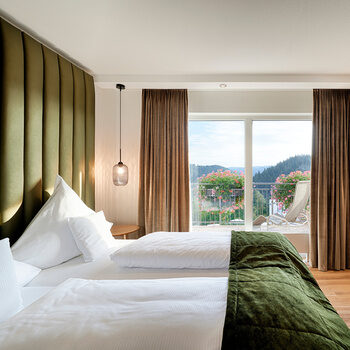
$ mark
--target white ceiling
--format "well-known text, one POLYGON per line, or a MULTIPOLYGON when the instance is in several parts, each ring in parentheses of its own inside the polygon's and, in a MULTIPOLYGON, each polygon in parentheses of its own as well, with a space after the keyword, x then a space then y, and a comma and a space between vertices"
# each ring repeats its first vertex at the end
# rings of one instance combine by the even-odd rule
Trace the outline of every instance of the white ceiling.
MULTIPOLYGON (((166 0, 0 0, 1 13, 13 22, 79 63, 95 75, 97 80, 103 82, 114 81, 122 77, 135 82, 152 80, 151 76, 159 76, 159 81, 198 80, 205 76, 207 81, 234 81, 230 77, 244 76, 247 82, 258 80, 251 77, 272 76, 284 75, 283 82, 291 75, 292 82, 299 75, 339 75, 350 74, 350 0, 344 0, 166 0)), ((333 82, 338 81, 350 82, 349 77, 327 78, 333 82)))

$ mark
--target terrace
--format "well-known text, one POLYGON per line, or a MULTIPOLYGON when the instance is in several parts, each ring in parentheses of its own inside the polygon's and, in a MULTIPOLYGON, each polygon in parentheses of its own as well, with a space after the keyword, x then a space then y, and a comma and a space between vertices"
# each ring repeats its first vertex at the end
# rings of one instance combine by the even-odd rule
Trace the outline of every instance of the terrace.
MULTIPOLYGON (((244 175, 238 175, 238 178, 234 179, 234 185, 231 180, 224 183, 217 181, 201 181, 191 184, 192 206, 192 231, 209 231, 245 230, 244 195, 244 175)), ((277 218, 270 216, 285 216, 293 201, 295 193, 296 180, 291 182, 257 183, 253 183, 253 231, 272 231, 287 234, 309 234, 309 226, 307 218, 309 209, 308 205, 301 211, 299 216, 294 222, 288 223, 283 222, 277 218), (266 221, 267 218, 271 218, 268 223, 266 221)))

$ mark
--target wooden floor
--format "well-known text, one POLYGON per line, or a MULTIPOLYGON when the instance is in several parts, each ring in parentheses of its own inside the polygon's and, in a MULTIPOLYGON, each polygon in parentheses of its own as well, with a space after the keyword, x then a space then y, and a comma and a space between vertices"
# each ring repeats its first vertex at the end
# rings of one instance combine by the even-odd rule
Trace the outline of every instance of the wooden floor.
POLYGON ((321 272, 314 268, 310 268, 311 271, 318 283, 322 290, 333 306, 348 326, 350 329, 350 270, 340 271, 333 271, 321 272))

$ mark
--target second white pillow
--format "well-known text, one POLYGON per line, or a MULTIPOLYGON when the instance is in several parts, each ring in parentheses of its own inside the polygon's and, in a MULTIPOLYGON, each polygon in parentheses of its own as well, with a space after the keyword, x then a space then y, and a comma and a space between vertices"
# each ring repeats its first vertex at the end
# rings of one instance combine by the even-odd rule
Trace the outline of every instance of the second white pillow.
POLYGON ((103 211, 82 217, 74 217, 68 218, 68 225, 75 241, 80 251, 82 252, 85 262, 90 262, 95 260, 108 253, 109 248, 111 247, 113 238, 110 231, 112 224, 106 221, 103 211))

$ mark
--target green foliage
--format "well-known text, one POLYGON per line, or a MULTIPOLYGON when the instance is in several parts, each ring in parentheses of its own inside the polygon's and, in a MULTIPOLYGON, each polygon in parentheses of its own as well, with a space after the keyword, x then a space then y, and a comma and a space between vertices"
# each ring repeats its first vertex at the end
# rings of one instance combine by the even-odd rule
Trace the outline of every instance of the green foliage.
POLYGON ((311 171, 305 171, 304 172, 298 171, 294 171, 287 175, 281 174, 276 180, 276 184, 273 186, 272 197, 274 199, 279 203, 280 210, 283 206, 284 210, 288 209, 292 202, 293 202, 293 198, 295 193, 296 183, 299 181, 311 180, 311 171))
MULTIPOLYGON (((298 156, 291 157, 273 166, 266 167, 256 166, 253 167, 253 181, 257 183, 262 182, 274 182, 277 177, 282 173, 287 174, 293 171, 299 170, 303 172, 310 169, 311 165, 311 159, 310 155, 296 155, 298 156)), ((196 183, 200 176, 206 175, 214 172, 223 171, 231 170, 232 173, 234 168, 239 171, 245 168, 239 167, 231 167, 229 168, 218 165, 200 165, 190 164, 191 183, 196 183)))
POLYGON ((199 199, 205 199, 209 196, 211 197, 215 197, 219 200, 223 200, 225 202, 234 199, 235 204, 239 205, 243 201, 244 195, 243 191, 244 187, 244 176, 243 172, 239 173, 236 171, 232 172, 229 170, 224 171, 221 169, 216 172, 212 172, 207 175, 203 175, 198 179, 199 185, 199 199))
MULTIPOLYGON (((194 190, 192 198, 192 215, 200 225, 214 224, 242 224, 244 219, 244 173, 227 169, 217 169, 201 176, 194 181, 199 184, 194 190)), ((279 208, 284 210, 288 209, 293 200, 295 189, 295 185, 298 181, 305 180, 310 180, 310 171, 301 171, 297 170, 289 173, 289 175, 278 173, 277 177, 266 182, 275 183, 272 188, 270 184, 264 184, 255 185, 259 188, 254 188, 253 205, 253 215, 254 219, 260 215, 268 216, 270 199, 274 199, 278 204, 279 208)), ((300 165, 303 158, 306 163, 310 156, 296 156, 278 164, 273 171, 279 170, 278 165, 282 164, 282 168, 296 162, 300 165)))
POLYGON ((197 195, 193 196, 193 200, 198 211, 200 222, 207 223, 216 223, 218 222, 222 224, 228 223, 232 220, 237 219, 243 219, 244 215, 243 207, 244 195, 244 174, 241 172, 219 169, 197 179, 198 183, 198 188, 197 195))
POLYGON ((225 224, 232 224, 231 220, 237 219, 244 220, 244 210, 242 209, 238 209, 232 210, 231 208, 227 207, 228 208, 224 208, 221 210, 201 210, 200 213, 200 221, 201 225, 214 224, 218 223, 225 224))
POLYGON ((269 210, 268 201, 264 196, 259 190, 254 190, 253 201, 253 217, 254 219, 260 215, 267 216, 269 215, 269 210))

